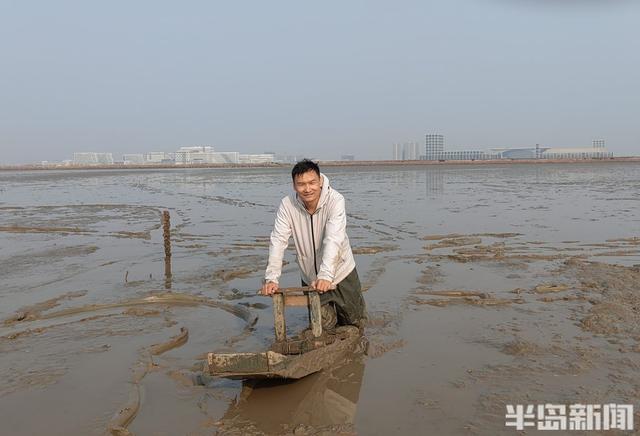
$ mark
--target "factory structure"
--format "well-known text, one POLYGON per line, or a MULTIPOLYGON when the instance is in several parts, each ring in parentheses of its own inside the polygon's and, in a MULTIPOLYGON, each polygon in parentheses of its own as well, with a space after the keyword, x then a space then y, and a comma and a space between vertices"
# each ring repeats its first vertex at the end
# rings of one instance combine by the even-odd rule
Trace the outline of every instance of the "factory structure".
POLYGON ((406 142, 402 144, 398 143, 393 144, 393 160, 416 160, 420 159, 421 153, 421 148, 418 142, 406 142))
POLYGON ((112 153, 106 153, 84 152, 76 152, 74 154, 73 163, 79 165, 109 165, 114 164, 112 153))
POLYGON ((174 160, 176 165, 194 164, 241 164, 264 163, 270 163, 274 162, 274 154, 270 153, 258 154, 241 154, 238 152, 217 152, 210 146, 191 146, 189 147, 180 147, 174 154, 174 160))
MULTIPOLYGON (((496 147, 485 150, 446 150, 444 134, 430 133, 425 135, 424 145, 414 141, 393 144, 393 160, 402 161, 422 160, 437 161, 516 160, 521 159, 578 160, 614 158, 614 154, 606 149, 604 139, 594 139, 591 147, 550 147, 537 144, 533 147, 518 147, 514 148, 496 147)), ((179 166, 205 164, 252 164, 295 163, 304 156, 290 155, 278 155, 272 152, 265 152, 261 154, 245 154, 235 151, 216 151, 213 146, 205 145, 201 146, 181 146, 174 152, 155 152, 123 154, 121 160, 114 159, 112 153, 90 152, 75 152, 72 160, 64 161, 64 165, 88 166, 121 165, 174 165, 179 166)), ((353 161, 356 157, 350 153, 341 156, 342 161, 353 161)))
POLYGON ((604 139, 597 139, 592 141, 592 147, 545 147, 538 145, 534 147, 522 148, 493 148, 489 152, 496 154, 502 159, 604 159, 614 157, 612 152, 606 150, 604 139))
POLYGON ((154 152, 131 154, 123 154, 121 162, 114 160, 112 153, 84 152, 74 153, 73 161, 68 164, 87 166, 120 164, 129 165, 151 165, 155 164, 172 165, 217 164, 255 164, 272 163, 277 161, 277 156, 273 153, 268 152, 261 154, 243 154, 233 151, 215 151, 212 146, 184 146, 173 152, 154 152))
POLYGON ((440 134, 426 134, 424 153, 417 153, 416 148, 417 143, 393 144, 393 160, 422 160, 437 161, 460 160, 470 161, 479 160, 518 159, 605 159, 614 157, 613 153, 607 150, 603 139, 592 140, 592 147, 550 147, 537 145, 533 147, 511 148, 492 148, 487 151, 477 150, 456 150, 446 151, 445 146, 445 136, 440 134))

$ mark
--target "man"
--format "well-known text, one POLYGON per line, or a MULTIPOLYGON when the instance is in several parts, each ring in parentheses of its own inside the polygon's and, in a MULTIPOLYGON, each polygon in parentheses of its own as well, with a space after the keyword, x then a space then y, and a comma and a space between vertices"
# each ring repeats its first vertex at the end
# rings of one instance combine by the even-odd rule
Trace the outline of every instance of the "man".
POLYGON ((337 324, 364 327, 365 313, 365 305, 355 263, 346 230, 345 198, 330 186, 328 178, 320 172, 318 165, 312 161, 306 159, 297 163, 292 170, 293 186, 295 193, 283 198, 278 209, 270 240, 269 259, 262 291, 263 295, 271 295, 278 290, 284 252, 288 245, 289 238, 293 235, 297 256, 297 261, 301 271, 303 287, 309 285, 321 293, 323 327, 329 330, 337 324))

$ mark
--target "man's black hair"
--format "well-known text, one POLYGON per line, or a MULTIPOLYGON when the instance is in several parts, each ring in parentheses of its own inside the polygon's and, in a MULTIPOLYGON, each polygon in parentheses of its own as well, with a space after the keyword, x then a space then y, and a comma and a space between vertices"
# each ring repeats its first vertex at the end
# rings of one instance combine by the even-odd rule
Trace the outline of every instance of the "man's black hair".
POLYGON ((296 163, 292 170, 292 178, 295 182, 296 177, 305 173, 309 171, 314 171, 320 178, 320 170, 318 165, 314 162, 308 159, 304 159, 296 163))

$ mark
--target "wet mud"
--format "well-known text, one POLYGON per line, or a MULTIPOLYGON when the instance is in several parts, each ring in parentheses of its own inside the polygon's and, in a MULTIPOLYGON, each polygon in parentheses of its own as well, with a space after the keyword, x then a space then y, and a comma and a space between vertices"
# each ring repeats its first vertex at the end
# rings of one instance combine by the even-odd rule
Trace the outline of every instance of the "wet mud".
POLYGON ((640 293, 637 286, 640 282, 640 266, 630 266, 614 265, 596 262, 567 261, 561 271, 575 277, 583 293, 589 296, 590 307, 585 316, 581 318, 580 322, 583 329, 590 332, 606 335, 622 335, 626 338, 640 342, 640 293))
POLYGON ((355 423, 358 401, 364 376, 365 364, 361 355, 355 354, 347 356, 340 364, 329 370, 316 373, 295 382, 277 380, 245 381, 237 398, 219 420, 210 424, 221 435, 262 435, 271 434, 294 435, 338 434, 353 435, 357 434, 355 423), (272 408, 271 404, 277 404, 276 409, 272 408))
MULTIPOLYGON (((207 351, 256 351, 266 349, 274 338, 271 300, 255 295, 261 284, 275 207, 291 177, 281 170, 112 172, 3 175, 0 215, 0 415, 6 434, 171 435, 382 434, 514 434, 504 426, 506 404, 636 403, 640 395, 640 237, 638 233, 640 166, 603 169, 584 167, 497 169, 380 169, 352 172, 336 169, 331 182, 349 201, 349 232, 368 308, 366 355, 352 355, 336 366, 294 382, 241 382, 207 377, 203 370, 207 351), (162 212, 169 211, 170 256, 166 256, 162 212), (65 419, 65 410, 74 410, 74 420, 65 419), (366 191, 381 198, 371 203, 366 191)), ((300 286, 293 248, 286 250, 281 285, 300 286)), ((309 325, 306 310, 294 308, 287 311, 287 330, 289 335, 309 325)))
POLYGON ((22 307, 14 314, 3 321, 4 326, 11 326, 19 322, 32 321, 41 317, 42 313, 60 305, 62 301, 85 296, 88 291, 75 291, 73 292, 68 292, 56 297, 28 306, 22 307))
POLYGON ((385 252, 394 251, 399 248, 396 246, 387 245, 387 246, 368 246, 352 247, 352 251, 354 255, 371 255, 380 253, 385 252))

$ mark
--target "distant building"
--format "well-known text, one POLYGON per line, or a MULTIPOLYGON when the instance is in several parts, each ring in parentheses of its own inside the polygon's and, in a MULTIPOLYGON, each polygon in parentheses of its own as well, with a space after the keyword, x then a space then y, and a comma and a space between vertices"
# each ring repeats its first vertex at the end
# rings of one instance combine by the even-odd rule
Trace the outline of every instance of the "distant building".
POLYGON ((417 160, 421 157, 420 150, 420 145, 416 142, 407 142, 402 144, 400 143, 393 143, 393 160, 417 160))
POLYGON ((149 164, 159 164, 168 162, 173 162, 174 160, 170 153, 162 152, 149 152, 144 155, 144 163, 149 164))
POLYGON ((426 159, 429 160, 486 160, 495 159, 499 158, 497 154, 493 153, 488 153, 483 151, 475 150, 463 150, 459 151, 445 151, 431 155, 432 159, 426 159))
POLYGON ((546 148, 541 154, 540 159, 601 159, 614 157, 613 153, 608 151, 603 147, 586 147, 582 148, 573 147, 569 148, 546 148))
POLYGON ((212 153, 214 153, 213 147, 209 146, 187 146, 185 147, 180 147, 175 153, 175 162, 177 165, 188 164, 198 164, 213 163, 213 158, 212 153))
POLYGON ((601 139, 592 140, 592 147, 542 147, 537 143, 535 148, 531 147, 527 148, 500 148, 492 149, 492 151, 498 154, 499 158, 508 159, 597 159, 610 158, 614 156, 612 152, 607 151, 605 147, 605 141, 601 139))
POLYGON ((342 155, 341 158, 342 161, 353 161, 355 160, 355 156, 353 155, 342 155))
POLYGON ((237 152, 211 152, 212 163, 226 163, 235 164, 239 163, 239 158, 240 154, 237 152))
POLYGON ((497 155, 497 158, 504 159, 531 159, 540 158, 545 149, 546 148, 537 146, 536 148, 531 147, 519 148, 493 148, 489 151, 497 155))
POLYGON ((613 153, 607 151, 604 146, 604 140, 600 139, 594 140, 591 148, 564 148, 542 147, 538 144, 534 147, 500 148, 492 148, 488 152, 476 150, 444 151, 444 136, 436 134, 430 135, 429 133, 426 137, 426 155, 423 157, 427 160, 481 160, 504 159, 599 159, 613 157, 613 153))
POLYGON ((114 162, 113 158, 112 153, 96 153, 99 166, 100 165, 112 165, 114 162))
POLYGON ((73 159, 73 163, 77 165, 97 165, 97 160, 96 153, 86 152, 75 152, 73 159))
POLYGON ((420 148, 418 143, 416 142, 409 142, 404 144, 403 145, 403 160, 416 160, 420 157, 419 148, 420 148))
POLYGON ((145 160, 143 154, 123 154, 122 158, 123 164, 128 165, 139 165, 144 164, 145 160))
POLYGON ((274 154, 239 154, 239 163, 251 164, 266 163, 274 163, 274 154))
POLYGON ((80 152, 76 152, 78 153, 74 153, 74 157, 73 161, 74 165, 112 165, 114 162, 112 153, 81 152, 80 152))
POLYGON ((537 146, 526 148, 494 148, 491 151, 497 154, 499 159, 600 159, 613 157, 613 153, 608 151, 602 147, 543 147, 537 146))
POLYGON ((303 156, 295 155, 275 155, 274 158, 274 162, 287 163, 295 164, 296 163, 300 161, 305 158, 303 156))
POLYGON ((487 152, 479 150, 464 150, 446 151, 444 146, 445 140, 444 135, 438 134, 427 134, 425 137, 425 155, 420 158, 427 160, 486 160, 499 158, 496 152, 487 152))
POLYGON ((400 143, 394 143, 393 146, 393 160, 402 160, 402 147, 400 143))
POLYGON ((444 135, 438 134, 425 134, 425 156, 426 160, 439 160, 438 154, 444 152, 444 135))

